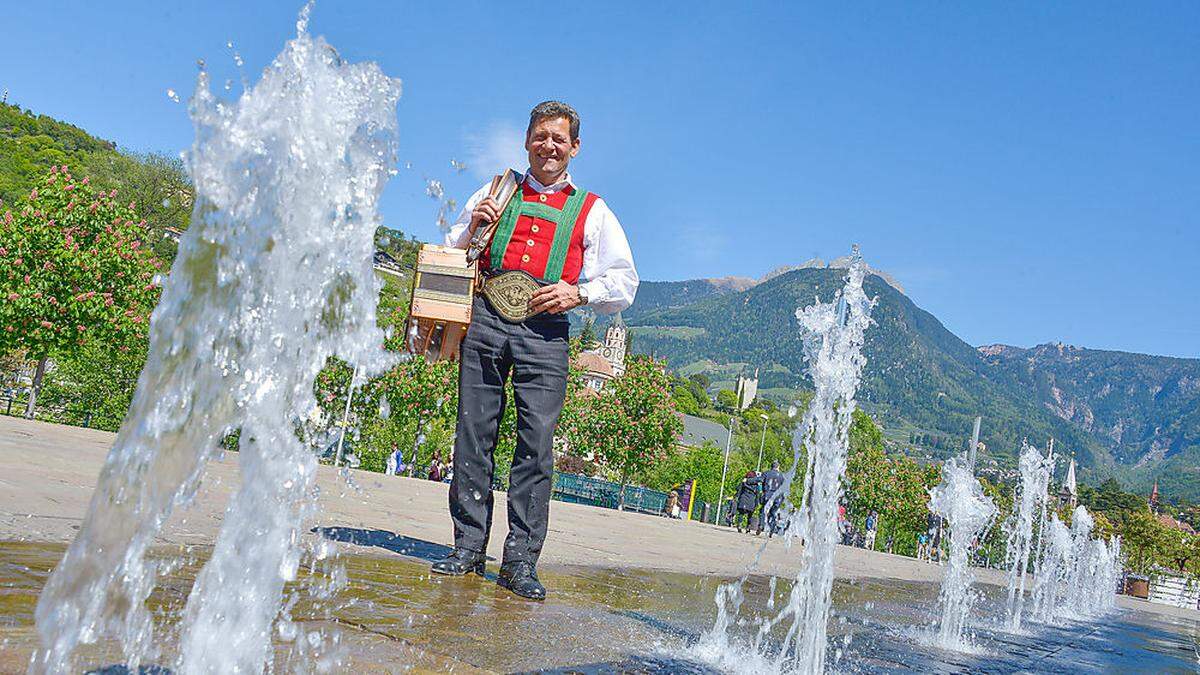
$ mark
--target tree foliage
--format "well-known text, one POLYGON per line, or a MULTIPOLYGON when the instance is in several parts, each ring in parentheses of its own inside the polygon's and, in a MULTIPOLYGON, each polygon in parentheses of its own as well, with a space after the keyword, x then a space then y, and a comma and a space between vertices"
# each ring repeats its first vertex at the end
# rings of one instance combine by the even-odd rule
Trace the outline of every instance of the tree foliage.
POLYGON ((558 432, 573 453, 594 457, 603 468, 624 485, 633 477, 643 475, 673 447, 683 428, 669 392, 670 382, 663 363, 646 356, 632 355, 626 361, 626 372, 622 377, 612 380, 599 395, 572 395, 561 417, 558 432))
POLYGON ((0 306, 0 352, 25 349, 33 359, 43 358, 54 352, 67 354, 91 340, 123 347, 146 338, 148 315, 157 302, 159 290, 152 279, 162 265, 143 245, 145 226, 130 207, 120 203, 114 193, 97 192, 86 178, 77 181, 65 168, 55 168, 14 211, 5 211, 0 218, 0 294, 5 300, 0 306))
POLYGON ((917 536, 925 529, 928 512, 928 490, 938 482, 940 474, 936 466, 922 467, 909 457, 885 453, 882 433, 868 415, 857 409, 852 418, 846 477, 847 514, 858 527, 864 527, 867 515, 874 510, 879 516, 877 546, 884 547, 887 537, 893 537, 895 552, 915 553, 917 536))

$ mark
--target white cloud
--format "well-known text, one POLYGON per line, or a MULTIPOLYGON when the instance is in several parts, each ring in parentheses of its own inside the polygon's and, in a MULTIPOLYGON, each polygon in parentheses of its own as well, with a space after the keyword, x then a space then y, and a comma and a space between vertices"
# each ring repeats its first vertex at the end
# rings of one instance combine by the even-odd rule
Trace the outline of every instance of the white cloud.
POLYGON ((510 122, 496 121, 489 124, 483 131, 468 133, 465 139, 468 156, 468 167, 475 176, 481 179, 487 179, 509 168, 522 172, 528 164, 526 152, 524 148, 524 130, 510 122))

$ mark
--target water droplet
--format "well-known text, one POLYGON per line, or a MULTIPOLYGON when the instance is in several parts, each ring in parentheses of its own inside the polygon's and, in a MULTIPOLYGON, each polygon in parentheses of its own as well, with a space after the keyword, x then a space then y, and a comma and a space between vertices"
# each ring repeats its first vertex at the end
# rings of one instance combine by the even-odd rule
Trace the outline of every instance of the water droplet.
POLYGON ((389 401, 386 396, 381 397, 379 409, 379 417, 383 419, 388 419, 390 416, 391 410, 389 401))
POLYGON ((235 65, 240 68, 245 64, 242 58, 239 53, 235 52, 233 58, 235 65))
POLYGON ((226 79, 226 80, 224 84, 224 89, 229 92, 232 88, 233 84, 233 80, 231 79, 226 79))
POLYGON ((169 99, 176 103, 180 103, 180 98, 174 89, 169 88, 165 91, 169 99))
POLYGON ((477 490, 473 490, 472 493, 473 498, 477 501, 481 500, 483 498, 482 497, 481 493, 477 490))

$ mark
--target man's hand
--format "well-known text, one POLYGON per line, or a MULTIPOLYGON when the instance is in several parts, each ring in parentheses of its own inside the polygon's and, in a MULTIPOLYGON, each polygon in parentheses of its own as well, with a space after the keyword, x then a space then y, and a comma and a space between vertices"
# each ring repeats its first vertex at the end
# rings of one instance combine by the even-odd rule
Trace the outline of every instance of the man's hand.
POLYGON ((560 314, 582 305, 578 287, 560 280, 556 283, 542 287, 533 293, 529 306, 531 314, 546 312, 553 314, 560 314))
POLYGON ((481 200, 473 210, 469 229, 472 235, 481 223, 489 224, 497 221, 501 215, 499 204, 490 196, 481 200))

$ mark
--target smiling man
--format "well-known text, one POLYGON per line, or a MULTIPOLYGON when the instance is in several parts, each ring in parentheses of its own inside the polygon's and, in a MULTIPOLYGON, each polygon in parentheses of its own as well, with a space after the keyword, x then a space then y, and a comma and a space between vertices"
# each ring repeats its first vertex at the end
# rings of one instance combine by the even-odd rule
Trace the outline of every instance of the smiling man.
POLYGON ((603 200, 574 184, 567 167, 580 150, 579 118, 572 106, 549 100, 532 109, 525 143, 529 164, 518 192, 502 212, 485 185, 469 199, 445 243, 466 249, 476 228, 497 222, 491 244, 479 261, 485 277, 484 292, 476 297, 470 326, 461 346, 458 415, 449 501, 455 532, 455 551, 432 566, 433 572, 455 575, 483 572, 493 506, 494 451, 505 404, 504 383, 511 378, 517 417, 517 441, 511 469, 507 511, 509 529, 497 582, 519 596, 541 600, 547 594, 535 571, 547 530, 553 466, 553 437, 565 397, 568 367, 568 311, 586 304, 602 314, 619 311, 631 305, 639 282, 627 239, 621 225, 603 200))

